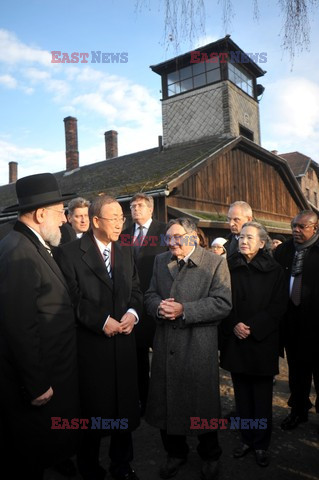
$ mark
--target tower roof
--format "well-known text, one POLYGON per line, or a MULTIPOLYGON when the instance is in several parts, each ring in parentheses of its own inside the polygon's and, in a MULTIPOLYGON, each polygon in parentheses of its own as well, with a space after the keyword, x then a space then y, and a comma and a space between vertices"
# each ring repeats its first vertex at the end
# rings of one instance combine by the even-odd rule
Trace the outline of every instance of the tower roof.
POLYGON ((231 40, 230 35, 226 35, 225 37, 201 47, 195 49, 186 53, 160 63, 155 65, 151 65, 150 68, 156 73, 160 75, 179 69, 189 64, 191 56, 194 51, 209 54, 213 52, 220 53, 227 53, 229 56, 232 52, 237 55, 239 54, 240 58, 245 59, 245 61, 240 63, 246 69, 256 78, 263 76, 266 72, 255 63, 252 58, 254 54, 244 52, 236 43, 231 40))

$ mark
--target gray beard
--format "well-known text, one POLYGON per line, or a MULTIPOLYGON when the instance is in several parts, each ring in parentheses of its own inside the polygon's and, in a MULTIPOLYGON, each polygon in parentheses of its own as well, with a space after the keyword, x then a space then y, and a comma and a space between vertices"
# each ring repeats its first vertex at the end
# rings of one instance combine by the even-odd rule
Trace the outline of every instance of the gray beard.
POLYGON ((45 227, 41 233, 41 235, 45 242, 54 247, 57 247, 60 243, 62 234, 61 233, 60 228, 59 228, 55 231, 49 230, 48 232, 46 228, 45 227))

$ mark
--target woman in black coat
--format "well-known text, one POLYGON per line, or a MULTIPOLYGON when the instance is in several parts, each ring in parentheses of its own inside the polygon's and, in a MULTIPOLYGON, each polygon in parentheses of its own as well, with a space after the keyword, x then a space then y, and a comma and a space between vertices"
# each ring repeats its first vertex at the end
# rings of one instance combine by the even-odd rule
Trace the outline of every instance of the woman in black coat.
POLYGON ((279 344, 279 327, 281 319, 286 309, 287 299, 283 273, 281 267, 268 252, 270 240, 262 225, 255 222, 248 222, 243 226, 239 239, 239 252, 229 257, 228 261, 231 277, 233 309, 230 315, 221 323, 221 352, 220 361, 221 367, 231 372, 233 382, 237 413, 241 429, 242 443, 234 452, 234 457, 239 458, 245 455, 251 450, 255 451, 257 463, 261 466, 267 466, 269 462, 268 449, 271 437, 273 376, 278 373, 279 344))

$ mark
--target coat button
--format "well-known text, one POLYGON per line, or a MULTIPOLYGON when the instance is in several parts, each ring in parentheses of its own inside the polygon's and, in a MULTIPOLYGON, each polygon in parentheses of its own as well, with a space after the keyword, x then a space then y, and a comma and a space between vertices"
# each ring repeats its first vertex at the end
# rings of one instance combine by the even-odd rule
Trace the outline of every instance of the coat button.
POLYGON ((174 353, 174 351, 172 350, 170 350, 170 354, 173 355, 174 353))

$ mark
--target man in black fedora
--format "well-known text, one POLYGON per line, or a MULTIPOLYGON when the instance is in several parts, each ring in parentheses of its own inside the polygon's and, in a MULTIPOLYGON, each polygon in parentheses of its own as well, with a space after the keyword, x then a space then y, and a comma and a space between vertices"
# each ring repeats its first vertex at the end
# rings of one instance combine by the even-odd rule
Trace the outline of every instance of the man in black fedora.
POLYGON ((7 208, 3 212, 18 211, 18 219, 11 232, 0 241, 0 408, 3 431, 4 464, 2 468, 7 472, 10 479, 27 478, 42 480, 44 469, 69 457, 75 452, 77 430, 53 428, 59 423, 54 423, 53 417, 70 419, 78 417, 78 386, 76 356, 75 322, 68 287, 62 273, 52 256, 51 248, 59 244, 61 236, 60 227, 65 221, 63 202, 76 196, 72 194, 62 195, 53 174, 45 173, 22 178, 16 182, 17 204, 7 208))

